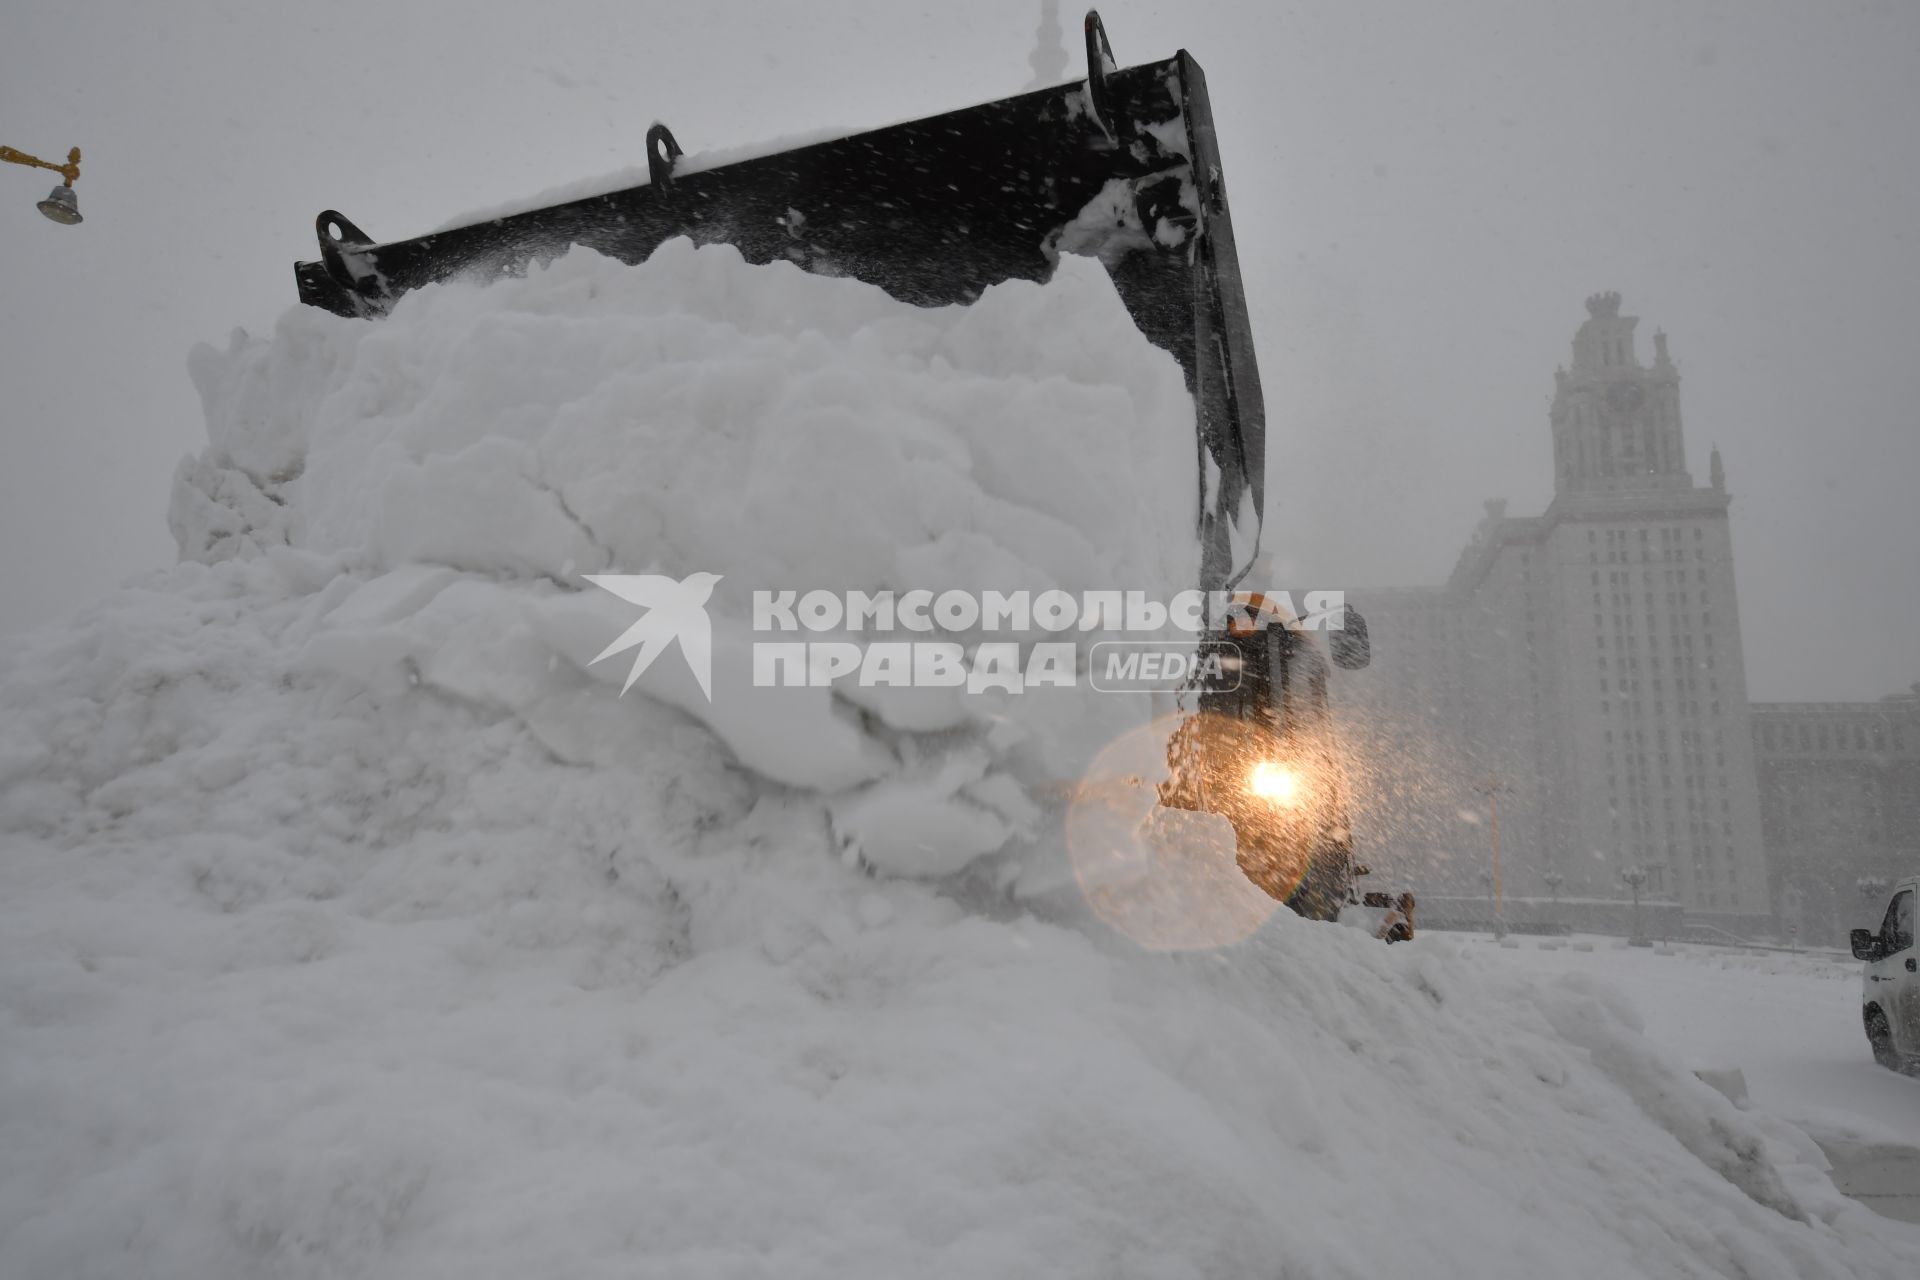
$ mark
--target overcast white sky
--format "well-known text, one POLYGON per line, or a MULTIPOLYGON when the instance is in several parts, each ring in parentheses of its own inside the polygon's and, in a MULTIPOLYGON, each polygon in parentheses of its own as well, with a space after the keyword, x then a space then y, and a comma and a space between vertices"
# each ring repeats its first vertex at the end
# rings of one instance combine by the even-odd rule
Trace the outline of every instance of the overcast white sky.
MULTIPOLYGON (((1438 582, 1491 495, 1532 514, 1551 496, 1547 401, 1587 293, 1616 288, 1641 321, 1642 358, 1662 326, 1681 365, 1689 457, 1698 478, 1714 441, 1727 461, 1752 696, 1868 699, 1919 682, 1920 334, 1920 4, 1510 1, 1104 4, 1101 10, 1122 63, 1151 61, 1186 46, 1207 69, 1267 388, 1273 470, 1268 521, 1284 567, 1306 586, 1438 582)), ((163 519, 172 467, 205 439, 184 359, 193 342, 269 327, 294 298, 291 263, 314 255, 313 215, 331 205, 383 240, 422 233, 458 214, 641 161, 645 127, 661 118, 690 150, 935 113, 1023 88, 1038 0, 823 0, 802 4, 620 0, 12 2, 0 18, 0 142, 52 158, 83 147, 82 228, 59 229, 33 211, 53 176, 0 166, 0 634, 55 618, 175 553, 163 519)))

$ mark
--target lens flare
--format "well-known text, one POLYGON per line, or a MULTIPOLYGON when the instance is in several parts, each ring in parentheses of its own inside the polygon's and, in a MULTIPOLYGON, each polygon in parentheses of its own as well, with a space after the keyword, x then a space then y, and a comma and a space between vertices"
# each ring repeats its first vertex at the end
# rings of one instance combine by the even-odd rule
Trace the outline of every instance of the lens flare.
POLYGON ((1175 717, 1131 730, 1099 752, 1073 791, 1065 817, 1065 846, 1081 895, 1099 919, 1138 944, 1155 950, 1192 950, 1226 946, 1255 933, 1281 904, 1253 881, 1238 859, 1235 829, 1225 816, 1162 805, 1158 784, 1168 777, 1167 746, 1181 719, 1175 717))
POLYGON ((1249 789, 1253 795, 1282 806, 1290 806, 1300 803, 1304 798, 1305 787, 1298 771, 1286 765, 1264 760, 1254 766, 1249 779, 1249 789))

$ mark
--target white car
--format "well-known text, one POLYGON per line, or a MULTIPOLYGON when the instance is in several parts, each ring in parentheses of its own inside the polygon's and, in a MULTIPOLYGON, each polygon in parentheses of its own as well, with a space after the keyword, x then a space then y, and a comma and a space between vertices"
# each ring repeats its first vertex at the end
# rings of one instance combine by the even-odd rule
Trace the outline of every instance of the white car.
POLYGON ((1920 948, 1916 947, 1916 904, 1920 902, 1920 877, 1911 877, 1896 884, 1879 929, 1854 929, 1850 935, 1853 954, 1865 962, 1863 978, 1863 1020, 1876 1062, 1893 1070, 1920 1071, 1920 948))

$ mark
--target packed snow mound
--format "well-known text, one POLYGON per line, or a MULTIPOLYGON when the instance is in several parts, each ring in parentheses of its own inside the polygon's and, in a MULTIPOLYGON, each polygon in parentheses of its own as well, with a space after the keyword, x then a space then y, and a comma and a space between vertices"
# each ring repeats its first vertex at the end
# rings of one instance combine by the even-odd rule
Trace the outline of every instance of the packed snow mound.
POLYGON ((1183 1277, 1912 1276, 1920 1248, 1836 1193, 1796 1131, 1729 1102, 1650 1047, 1606 988, 1519 979, 1442 936, 1395 947, 1279 912, 1239 944, 1181 953, 1144 951, 1065 901, 1023 910, 969 863, 1055 838, 1016 784, 1063 761, 1107 712, 1005 700, 998 717, 860 707, 830 689, 792 725, 841 727, 817 782, 799 780, 805 752, 766 751, 677 685, 619 686, 585 660, 632 618, 596 609, 574 576, 599 569, 824 574, 873 586, 990 565, 1076 588, 1107 572, 1188 580, 1193 443, 1163 357, 1123 334, 1110 289, 1072 262, 1050 284, 991 291, 973 312, 916 312, 861 287, 672 246, 641 269, 574 257, 520 282, 421 291, 381 325, 295 312, 272 340, 196 357, 214 444, 182 469, 174 504, 184 563, 0 654, 0 1272, 25 1277, 1183 1277), (879 858, 847 829, 874 814, 940 848, 879 858), (1099 419, 1104 449, 1047 452, 1099 419), (762 510, 745 495, 834 513, 762 510), (1125 499, 1117 517, 1080 476, 1125 499))
POLYGON ((757 784, 707 730, 666 705, 589 686, 536 722, 426 687, 375 695, 298 666, 317 600, 309 558, 285 552, 175 571, 9 653, 0 665, 0 1040, 0 1263, 15 1276, 1172 1276, 1908 1276, 1919 1259, 1833 1190, 1791 1130, 1740 1110, 1651 1049, 1602 988, 1517 980, 1441 935, 1396 948, 1280 913, 1241 945, 1185 955, 1144 952, 1081 921, 999 912, 922 880, 873 878, 836 857, 823 802, 757 784))
POLYGON ((1091 260, 1066 257, 1050 283, 1006 282, 969 307, 914 309, 861 282, 812 276, 788 264, 749 267, 733 248, 671 240, 638 269, 578 249, 525 279, 417 290, 378 326, 307 310, 289 313, 271 343, 237 335, 228 353, 198 348, 191 367, 208 406, 213 447, 184 468, 173 521, 185 557, 209 561, 280 542, 384 569, 424 561, 494 576, 545 577, 576 586, 579 574, 655 567, 660 573, 719 572, 739 587, 961 587, 1182 590, 1197 576, 1194 414, 1178 364, 1136 332, 1105 271, 1091 260), (211 475, 260 489, 280 518, 259 524, 201 480, 211 475))
MULTIPOLYGON (((1138 334, 1105 271, 1091 260, 1067 257, 1048 284, 998 284, 970 307, 915 309, 864 283, 745 263, 735 249, 674 240, 636 269, 579 249, 523 279, 418 290, 378 326, 304 309, 287 315, 272 342, 236 336, 228 352, 197 349, 191 367, 207 404, 212 447, 179 469, 171 518, 184 558, 209 562, 285 546, 328 558, 366 585, 320 621, 306 654, 311 665, 386 688, 418 679, 519 712, 575 685, 547 670, 554 653, 585 669, 635 612, 582 580, 592 574, 715 574, 712 687, 698 687, 681 661, 654 663, 641 688, 707 722, 745 766, 777 783, 844 793, 842 833, 889 869, 947 873, 1017 837, 1028 815, 1009 779, 1072 778, 1092 750, 1147 709, 1125 699, 971 696, 945 688, 755 688, 750 603, 755 592, 1138 592, 1161 602, 1198 580, 1194 413, 1178 363, 1138 334), (901 734, 949 732, 933 752, 901 734)), ((970 630, 863 638, 1034 641, 1041 635, 970 630)), ((589 674, 618 683, 627 667, 609 661, 589 674)), ((861 635, 844 631, 788 636, 818 642, 861 635)), ((1090 650, 1097 632, 1066 635, 1090 650)))

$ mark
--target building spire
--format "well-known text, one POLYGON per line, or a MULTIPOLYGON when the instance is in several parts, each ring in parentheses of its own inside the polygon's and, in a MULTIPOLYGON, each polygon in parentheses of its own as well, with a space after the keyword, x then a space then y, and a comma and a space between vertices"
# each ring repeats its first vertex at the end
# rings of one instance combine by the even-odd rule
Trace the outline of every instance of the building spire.
POLYGON ((1633 336, 1637 318, 1620 314, 1622 300, 1620 293, 1611 291, 1589 295, 1585 304, 1589 316, 1576 333, 1573 343, 1573 365, 1576 370, 1639 368, 1634 352, 1633 336))
POLYGON ((1040 24, 1036 32, 1036 45, 1028 60, 1035 76, 1026 87, 1026 92, 1041 89, 1060 83, 1065 76, 1069 58, 1062 42, 1063 35, 1059 20, 1058 0, 1042 0, 1040 24))
POLYGON ((1641 365, 1634 347, 1635 317, 1621 313, 1621 294, 1608 290, 1586 298, 1587 317, 1573 337, 1571 366, 1556 372, 1551 416, 1555 454, 1556 491, 1599 492, 1693 487, 1687 471, 1678 392, 1680 377, 1670 358, 1665 332, 1654 335, 1655 360, 1652 366, 1641 365))
POLYGON ((1710 483, 1713 490, 1720 493, 1725 493, 1725 479, 1721 456, 1716 443, 1710 450, 1710 483))

